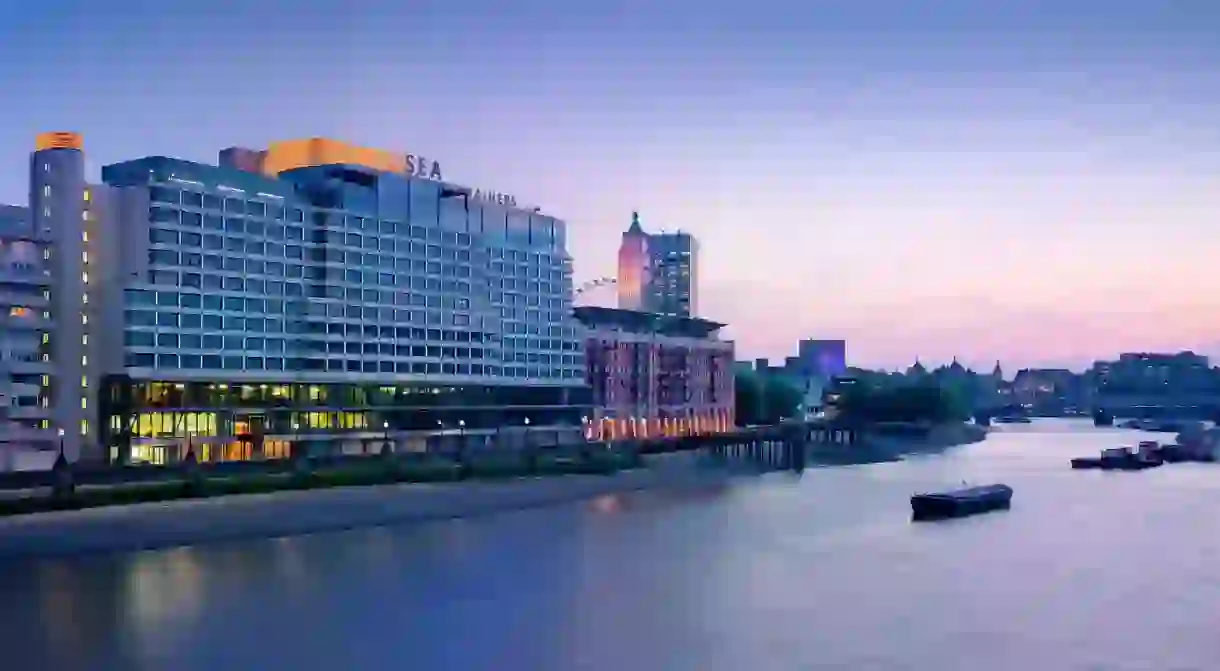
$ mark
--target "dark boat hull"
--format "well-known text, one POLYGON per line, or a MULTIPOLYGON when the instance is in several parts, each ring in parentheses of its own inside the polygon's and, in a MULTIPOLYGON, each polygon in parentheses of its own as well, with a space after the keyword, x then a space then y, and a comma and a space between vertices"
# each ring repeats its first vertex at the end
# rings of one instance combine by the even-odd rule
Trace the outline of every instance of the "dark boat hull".
POLYGON ((1009 508, 1011 504, 1012 489, 1005 485, 993 485, 940 493, 918 494, 911 497, 911 502, 913 517, 917 520, 932 520, 966 516, 990 511, 1009 508))
POLYGON ((1102 467, 1102 461, 1100 458, 1092 457, 1084 457, 1080 458, 1073 458, 1071 461, 1071 465, 1073 469, 1098 469, 1102 467))
POLYGON ((1144 470, 1161 466, 1164 462, 1158 458, 1132 458, 1121 465, 1121 470, 1134 471, 1144 470))

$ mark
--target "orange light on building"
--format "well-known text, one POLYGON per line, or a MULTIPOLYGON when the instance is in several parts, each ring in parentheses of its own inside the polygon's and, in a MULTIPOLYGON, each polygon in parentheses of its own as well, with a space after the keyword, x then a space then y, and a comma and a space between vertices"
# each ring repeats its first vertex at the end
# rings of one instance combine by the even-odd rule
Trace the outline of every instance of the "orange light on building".
POLYGON ((47 132, 37 135, 35 144, 38 151, 53 149, 74 149, 79 150, 83 149, 83 138, 79 133, 71 132, 47 132))
POLYGON ((383 150, 360 147, 336 140, 323 138, 304 139, 283 141, 271 144, 265 152, 262 165, 263 173, 274 176, 284 171, 305 167, 338 164, 357 165, 385 172, 405 174, 408 170, 406 154, 397 154, 383 150))

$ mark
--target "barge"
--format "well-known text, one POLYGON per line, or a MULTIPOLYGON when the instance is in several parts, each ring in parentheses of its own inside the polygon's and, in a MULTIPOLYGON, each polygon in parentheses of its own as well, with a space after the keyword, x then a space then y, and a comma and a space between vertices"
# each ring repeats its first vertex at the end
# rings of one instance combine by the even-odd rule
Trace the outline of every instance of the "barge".
POLYGON ((917 494, 911 497, 913 517, 917 520, 931 520, 965 516, 1010 507, 1013 490, 1004 483, 966 488, 944 492, 917 494))

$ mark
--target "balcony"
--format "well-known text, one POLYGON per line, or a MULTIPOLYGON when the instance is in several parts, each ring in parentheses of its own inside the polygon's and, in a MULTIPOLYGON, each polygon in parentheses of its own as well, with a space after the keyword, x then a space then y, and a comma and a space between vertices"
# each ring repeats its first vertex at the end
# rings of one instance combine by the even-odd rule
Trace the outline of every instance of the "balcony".
POLYGON ((50 302, 39 290, 33 293, 25 292, 7 291, 0 288, 0 309, 7 310, 14 306, 24 306, 36 309, 44 309, 48 307, 50 302))
POLYGON ((50 417, 50 409, 35 405, 29 406, 19 406, 13 405, 6 408, 8 418, 12 420, 46 419, 50 417))
POLYGON ((54 372, 52 364, 48 361, 44 361, 37 359, 10 358, 3 361, 0 365, 4 371, 10 374, 50 374, 54 372))
POLYGON ((0 264, 0 284, 11 283, 20 283, 47 286, 51 284, 50 270, 40 269, 34 269, 19 265, 9 265, 0 264))
POLYGON ((40 330, 45 331, 54 328, 54 320, 49 318, 45 318, 41 316, 41 312, 36 311, 32 311, 22 314, 15 314, 11 310, 0 314, 0 329, 21 330, 40 330))

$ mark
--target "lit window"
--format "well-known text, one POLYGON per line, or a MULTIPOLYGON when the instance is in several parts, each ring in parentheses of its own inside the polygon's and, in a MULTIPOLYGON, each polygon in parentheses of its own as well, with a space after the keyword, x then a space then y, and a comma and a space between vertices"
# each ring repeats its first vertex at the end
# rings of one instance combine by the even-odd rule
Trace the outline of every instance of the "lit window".
POLYGON ((82 344, 84 345, 88 345, 88 336, 89 335, 86 334, 82 335, 82 344))
POLYGON ((87 409, 87 400, 84 396, 81 399, 81 409, 87 409))
POLYGON ((82 324, 88 324, 88 320, 87 315, 83 315, 82 313, 82 324))
POLYGON ((14 306, 10 308, 10 316, 21 317, 25 317, 30 316, 32 312, 29 308, 18 306, 14 306))
POLYGON ((88 364, 88 357, 86 356, 82 356, 81 360, 82 366, 87 366, 88 364))
POLYGON ((49 185, 44 185, 43 190, 43 196, 46 197, 50 197, 51 195, 51 186, 49 185))
POLYGON ((82 231, 82 239, 85 243, 89 241, 88 232, 86 231, 82 231))
MULTIPOLYGON (((43 167, 44 172, 50 172, 50 167, 49 163, 45 163, 44 162, 43 167)), ((47 427, 42 427, 45 428, 47 427)))
POLYGON ((44 207, 43 212, 43 216, 48 218, 51 216, 51 212, 49 207, 44 207))
POLYGON ((89 202, 91 198, 91 194, 89 190, 87 188, 84 192, 84 200, 85 202, 89 202))
POLYGON ((83 251, 82 254, 82 260, 84 263, 88 263, 89 261, 88 251, 83 251))
POLYGON ((87 284, 89 282, 89 278, 88 273, 82 273, 82 282, 87 284))
POLYGON ((49 260, 51 256, 51 252, 50 248, 44 248, 43 253, 44 260, 49 260))
POLYGON ((88 380, 87 376, 82 376, 81 381, 81 386, 83 387, 87 387, 88 385, 88 380))
POLYGON ((90 219, 90 213, 88 210, 84 210, 83 212, 82 210, 82 220, 87 221, 90 219))
POLYGON ((82 303, 86 305, 89 301, 88 300, 88 294, 82 294, 82 303))
POLYGON ((49 376, 47 375, 43 375, 41 381, 41 386, 45 386, 44 387, 49 385, 49 376))
POLYGON ((81 420, 80 425, 80 431, 81 435, 87 435, 89 430, 89 424, 88 420, 81 420))

